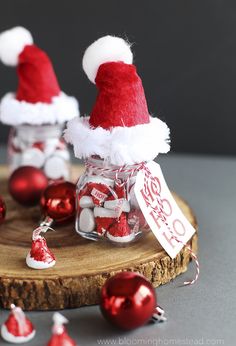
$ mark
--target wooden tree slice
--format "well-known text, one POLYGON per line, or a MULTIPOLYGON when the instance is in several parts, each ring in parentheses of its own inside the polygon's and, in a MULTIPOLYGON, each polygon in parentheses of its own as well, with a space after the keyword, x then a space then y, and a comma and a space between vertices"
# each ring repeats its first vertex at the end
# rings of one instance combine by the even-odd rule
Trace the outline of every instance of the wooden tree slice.
MULTIPOLYGON (((47 310, 71 308, 98 303, 100 290, 106 279, 120 271, 131 270, 142 274, 153 283, 154 287, 168 282, 187 270, 190 259, 189 251, 184 248, 173 261, 165 252, 151 233, 147 235, 135 243, 123 248, 113 246, 107 242, 98 242, 88 241, 76 235, 73 224, 56 228, 56 232, 47 232, 47 243, 57 257, 57 263, 54 268, 39 271, 28 268, 25 263, 25 258, 31 246, 31 238, 33 229, 37 226, 40 218, 40 211, 38 207, 30 208, 25 208, 14 202, 7 192, 7 168, 0 165, 0 193, 7 203, 7 219, 0 227, 0 307, 9 308, 12 302, 26 310, 47 310)), ((192 225, 196 228, 197 224, 195 216, 186 202, 174 194, 176 201, 192 225)), ((73 174, 76 178, 82 173, 82 167, 78 166, 73 168, 73 174)), ((190 242, 195 252, 197 251, 197 234, 195 234, 190 242)))

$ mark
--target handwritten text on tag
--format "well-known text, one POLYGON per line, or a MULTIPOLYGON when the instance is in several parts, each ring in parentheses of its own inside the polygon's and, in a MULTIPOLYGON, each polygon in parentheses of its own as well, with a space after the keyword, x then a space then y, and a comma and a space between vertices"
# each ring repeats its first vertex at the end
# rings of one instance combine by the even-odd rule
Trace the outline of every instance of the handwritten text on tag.
POLYGON ((175 258, 182 248, 185 245, 195 232, 195 230, 186 218, 176 203, 166 183, 160 167, 156 162, 150 162, 145 165, 145 167, 138 172, 135 185, 135 193, 138 203, 143 214, 152 231, 161 245, 169 255, 171 258, 175 258))

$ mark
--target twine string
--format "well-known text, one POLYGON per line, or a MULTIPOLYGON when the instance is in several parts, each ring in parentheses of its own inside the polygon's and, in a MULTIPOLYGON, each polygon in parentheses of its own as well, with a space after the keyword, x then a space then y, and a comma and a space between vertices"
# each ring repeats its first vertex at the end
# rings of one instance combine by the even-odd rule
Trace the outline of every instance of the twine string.
MULTIPOLYGON (((145 175, 144 180, 144 189, 147 189, 148 180, 156 181, 155 180, 150 171, 146 165, 146 162, 142 162, 138 164, 135 164, 131 166, 126 165, 119 167, 119 169, 115 168, 99 167, 86 161, 85 166, 88 171, 95 171, 98 175, 102 176, 106 176, 107 173, 111 174, 115 174, 115 183, 119 184, 120 180, 119 176, 121 172, 127 177, 123 178, 123 184, 129 184, 132 177, 141 170, 143 170, 145 175)), ((166 226, 170 232, 172 239, 186 247, 195 263, 196 268, 196 272, 195 276, 193 280, 186 281, 182 284, 185 286, 194 284, 198 279, 200 272, 200 267, 198 257, 192 249, 190 245, 184 242, 175 235, 172 230, 168 223, 167 219, 164 212, 164 208, 160 192, 157 191, 157 200, 159 208, 155 208, 150 202, 146 201, 147 204, 166 226)), ((114 197, 119 198, 114 191, 112 193, 114 197)), ((127 190, 127 194, 129 193, 127 190)))

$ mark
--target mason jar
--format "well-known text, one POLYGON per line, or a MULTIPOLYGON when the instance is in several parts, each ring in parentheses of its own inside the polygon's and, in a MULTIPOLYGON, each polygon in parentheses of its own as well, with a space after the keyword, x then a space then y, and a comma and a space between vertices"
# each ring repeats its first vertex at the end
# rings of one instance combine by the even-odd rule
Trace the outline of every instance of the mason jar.
POLYGON ((115 244, 124 245, 132 242, 139 238, 144 233, 148 232, 149 228, 141 211, 135 196, 134 189, 136 178, 138 165, 121 167, 112 165, 98 157, 90 157, 86 162, 86 171, 80 178, 77 183, 76 200, 77 207, 76 220, 76 232, 86 239, 96 240, 101 239, 105 239, 115 244))
POLYGON ((70 156, 68 148, 62 136, 64 126, 61 124, 55 124, 53 125, 21 125, 11 128, 8 143, 8 161, 10 172, 12 172, 19 167, 28 165, 36 167, 44 171, 49 180, 55 181, 60 180, 68 180, 70 177, 70 156))

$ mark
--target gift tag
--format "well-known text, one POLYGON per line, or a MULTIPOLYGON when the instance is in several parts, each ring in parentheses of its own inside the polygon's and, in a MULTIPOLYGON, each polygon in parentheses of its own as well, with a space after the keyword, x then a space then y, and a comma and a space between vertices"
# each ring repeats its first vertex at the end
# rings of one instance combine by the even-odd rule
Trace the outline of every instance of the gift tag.
POLYGON ((174 199, 166 183, 161 169, 159 165, 153 161, 146 164, 137 174, 135 186, 135 193, 138 203, 143 214, 152 231, 159 242, 173 260, 183 247, 194 234, 195 230, 183 214, 174 199))

